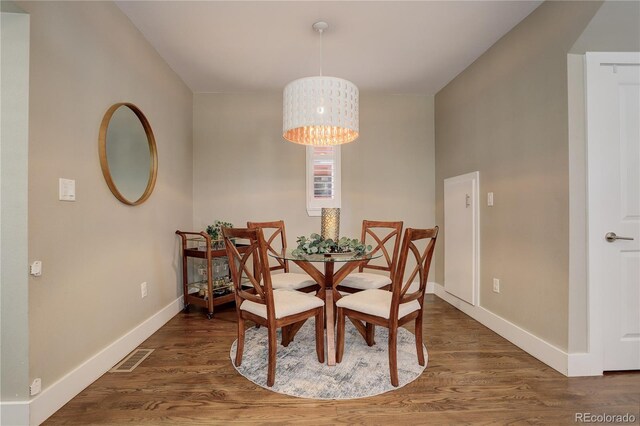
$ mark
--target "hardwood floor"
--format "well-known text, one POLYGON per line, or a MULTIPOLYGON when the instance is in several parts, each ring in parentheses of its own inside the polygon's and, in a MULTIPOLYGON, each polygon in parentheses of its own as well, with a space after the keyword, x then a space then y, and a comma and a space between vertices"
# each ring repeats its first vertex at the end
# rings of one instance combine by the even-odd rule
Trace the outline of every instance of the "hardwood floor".
POLYGON ((375 397, 344 401, 324 401, 301 399, 274 393, 259 387, 239 375, 231 364, 228 351, 236 336, 235 312, 232 305, 217 310, 213 320, 207 320, 202 311, 179 314, 140 346, 156 349, 133 373, 106 373, 46 421, 45 425, 68 424, 173 424, 227 424, 232 422, 274 424, 292 423, 301 424, 458 424, 462 423, 485 424, 533 423, 544 424, 573 424, 576 413, 609 414, 633 414, 638 423, 640 402, 640 373, 610 373, 600 377, 566 378, 435 296, 428 294, 425 305, 424 334, 429 357, 427 368, 419 379, 400 389, 375 397))

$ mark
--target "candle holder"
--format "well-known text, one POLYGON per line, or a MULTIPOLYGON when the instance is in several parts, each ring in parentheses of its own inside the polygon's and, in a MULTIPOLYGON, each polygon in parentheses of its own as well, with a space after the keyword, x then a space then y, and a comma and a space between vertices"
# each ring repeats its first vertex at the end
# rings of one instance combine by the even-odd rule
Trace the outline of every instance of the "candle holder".
POLYGON ((340 208, 321 208, 321 237, 324 239, 330 239, 337 243, 339 239, 340 208))

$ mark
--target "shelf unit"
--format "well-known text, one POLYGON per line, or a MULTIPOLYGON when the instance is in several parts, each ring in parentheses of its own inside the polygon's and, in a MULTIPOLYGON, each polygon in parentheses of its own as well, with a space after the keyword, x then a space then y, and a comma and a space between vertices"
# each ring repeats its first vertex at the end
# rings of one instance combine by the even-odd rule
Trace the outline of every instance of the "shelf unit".
MULTIPOLYGON (((177 230, 175 234, 180 235, 182 242, 182 267, 184 302, 184 311, 188 313, 190 305, 196 305, 207 309, 207 318, 212 319, 215 306, 235 301, 234 291, 232 286, 229 293, 217 296, 214 294, 213 279, 213 258, 226 257, 226 249, 213 249, 211 237, 206 232, 199 232, 183 231, 177 230), (207 289, 205 297, 197 294, 189 294, 189 286, 200 282, 189 282, 188 258, 195 258, 204 259, 207 271, 205 281, 207 289)), ((242 253, 248 248, 244 246, 238 246, 238 251, 242 253)))

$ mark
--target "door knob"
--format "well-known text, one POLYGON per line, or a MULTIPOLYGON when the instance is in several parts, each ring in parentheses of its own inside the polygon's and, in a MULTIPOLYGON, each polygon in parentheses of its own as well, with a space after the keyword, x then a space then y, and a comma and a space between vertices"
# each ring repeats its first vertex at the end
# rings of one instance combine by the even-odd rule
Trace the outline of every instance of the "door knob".
POLYGON ((613 242, 617 240, 634 240, 634 238, 630 237, 622 237, 618 236, 613 232, 608 232, 605 236, 606 241, 609 242, 613 242))

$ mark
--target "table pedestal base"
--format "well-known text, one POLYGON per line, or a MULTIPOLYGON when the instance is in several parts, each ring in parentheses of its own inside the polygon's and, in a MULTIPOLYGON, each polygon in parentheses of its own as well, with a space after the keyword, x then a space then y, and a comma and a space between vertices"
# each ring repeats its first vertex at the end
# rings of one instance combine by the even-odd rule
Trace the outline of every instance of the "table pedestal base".
MULTIPOLYGON (((335 302, 341 298, 340 294, 336 289, 337 285, 350 273, 367 260, 345 262, 335 274, 334 269, 335 261, 324 262, 324 275, 308 261, 302 260, 293 260, 297 265, 311 276, 320 286, 317 296, 325 301, 327 364, 333 367, 336 363, 335 332, 335 302)), ((362 322, 352 320, 352 322, 370 346, 374 344, 373 336, 374 332, 374 327, 372 323, 365 326, 362 322)), ((283 338, 282 343, 285 347, 292 341, 296 333, 302 326, 305 322, 300 322, 286 328, 288 329, 283 331, 283 338)))

